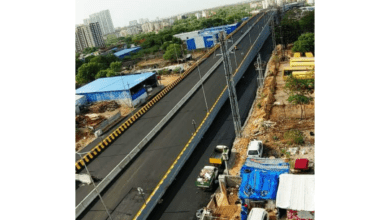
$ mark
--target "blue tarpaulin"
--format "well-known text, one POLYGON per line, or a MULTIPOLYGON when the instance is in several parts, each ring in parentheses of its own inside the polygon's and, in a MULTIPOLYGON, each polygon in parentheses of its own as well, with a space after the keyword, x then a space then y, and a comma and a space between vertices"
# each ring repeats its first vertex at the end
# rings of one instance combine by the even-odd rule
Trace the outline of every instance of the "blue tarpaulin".
MULTIPOLYGON (((289 164, 282 159, 269 159, 265 158, 257 159, 252 159, 248 158, 243 166, 240 171, 240 175, 242 179, 241 184, 239 190, 239 197, 242 201, 242 204, 245 204, 245 199, 256 200, 254 201, 265 200, 275 200, 279 182, 279 176, 284 173, 289 173, 289 164)), ((241 220, 247 220, 248 214, 247 209, 242 205, 241 220)))
POLYGON ((267 159, 247 159, 244 165, 241 169, 240 174, 242 181, 239 190, 239 198, 242 200, 246 199, 255 200, 261 200, 276 199, 277 188, 279 181, 279 175, 289 172, 289 163, 285 162, 281 159, 267 159))

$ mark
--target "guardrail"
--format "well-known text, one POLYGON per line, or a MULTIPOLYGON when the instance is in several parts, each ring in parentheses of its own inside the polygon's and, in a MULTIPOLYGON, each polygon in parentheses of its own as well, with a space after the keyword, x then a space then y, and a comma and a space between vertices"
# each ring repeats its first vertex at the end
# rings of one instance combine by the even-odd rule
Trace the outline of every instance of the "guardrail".
MULTIPOLYGON (((136 215, 133 220, 140 219, 146 219, 155 206, 159 200, 163 195, 175 178, 184 164, 192 153, 197 145, 200 141, 204 134, 210 126, 220 109, 228 98, 227 87, 226 85, 224 89, 220 95, 207 114, 193 135, 187 143, 176 159, 146 201, 146 206, 144 203, 143 205, 136 215)), ((237 69, 233 77, 234 83, 236 85, 261 47, 264 43, 265 39, 270 35, 266 31, 265 33, 263 29, 250 48, 249 52, 244 58, 240 65, 237 69), (253 49, 258 50, 253 53, 253 49), (255 44, 257 46, 254 48, 255 44)), ((245 35, 243 35, 236 43, 240 42, 245 35)), ((253 24, 249 30, 246 33, 252 29, 253 24)), ((256 21, 258 22, 263 16, 256 21)), ((268 22, 264 26, 265 27, 267 26, 268 22)))
MULTIPOLYGON (((165 124, 177 111, 195 92, 201 85, 222 62, 222 58, 220 58, 209 70, 195 86, 176 104, 173 108, 145 137, 116 167, 96 186, 97 190, 100 192, 105 189, 105 188, 121 171, 137 154, 148 142, 165 124)), ((76 219, 98 195, 96 191, 92 190, 76 207, 76 219)), ((210 55, 220 46, 217 45, 209 51, 206 55, 210 55)), ((234 45, 238 44, 245 35, 240 37, 230 49, 234 48, 234 45)), ((198 66, 193 65, 189 70, 191 69, 191 71, 198 66)), ((206 60, 202 58, 204 60, 198 62, 198 64, 206 60)), ((235 32, 233 32, 227 37, 229 37, 235 32)))

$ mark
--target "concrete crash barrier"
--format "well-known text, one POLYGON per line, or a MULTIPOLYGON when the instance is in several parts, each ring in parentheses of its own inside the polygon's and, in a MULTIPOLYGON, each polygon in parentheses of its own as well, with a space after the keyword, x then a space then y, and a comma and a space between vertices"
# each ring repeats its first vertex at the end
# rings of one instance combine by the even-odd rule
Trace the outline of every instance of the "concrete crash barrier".
MULTIPOLYGON (((228 98, 228 92, 226 86, 207 114, 195 132, 166 173, 155 188, 146 201, 146 204, 143 205, 134 218, 134 220, 142 219, 146 219, 163 195, 175 178, 184 164, 190 156, 213 121, 219 111, 228 98)), ((235 86, 245 72, 252 61, 260 50, 269 35, 269 27, 268 27, 270 20, 269 18, 273 16, 275 12, 269 12, 271 16, 267 15, 268 20, 259 35, 254 42, 249 51, 235 72, 233 77, 235 86)), ((235 44, 237 44, 253 27, 252 25, 246 32, 235 44)), ((263 14, 255 23, 260 21, 264 16, 263 14)))
MULTIPOLYGON (((158 94, 151 100, 145 104, 145 106, 137 111, 134 115, 121 125, 118 127, 122 127, 122 131, 126 130, 137 120, 144 114, 155 104, 160 100, 167 94, 187 76, 193 70, 204 61, 217 49, 218 49, 219 45, 217 45, 208 51, 204 56, 188 69, 177 79, 169 85, 158 94)), ((115 135, 115 131, 109 135, 108 134, 108 139, 101 142, 90 151, 92 153, 97 156, 99 154, 115 140, 115 137, 118 137, 120 133, 115 135), (104 144, 104 147, 99 147, 104 144)), ((76 172, 82 171, 85 162, 87 164, 92 161, 93 157, 91 158, 85 156, 75 163, 76 172)))

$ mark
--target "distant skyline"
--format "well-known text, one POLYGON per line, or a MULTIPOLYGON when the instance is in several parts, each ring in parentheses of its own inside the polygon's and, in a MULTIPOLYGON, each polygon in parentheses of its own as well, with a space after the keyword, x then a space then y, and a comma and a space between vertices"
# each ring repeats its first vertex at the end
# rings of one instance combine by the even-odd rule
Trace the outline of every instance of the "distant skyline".
POLYGON ((76 0, 76 17, 75 24, 83 24, 83 19, 89 18, 89 15, 100 11, 108 9, 110 12, 114 27, 120 27, 127 26, 131 20, 135 20, 139 21, 140 18, 147 18, 151 21, 156 19, 156 17, 163 18, 177 15, 183 13, 226 5, 242 2, 247 2, 249 1, 237 0, 199 0, 195 1, 175 0, 131 0, 133 1, 125 0, 76 0))

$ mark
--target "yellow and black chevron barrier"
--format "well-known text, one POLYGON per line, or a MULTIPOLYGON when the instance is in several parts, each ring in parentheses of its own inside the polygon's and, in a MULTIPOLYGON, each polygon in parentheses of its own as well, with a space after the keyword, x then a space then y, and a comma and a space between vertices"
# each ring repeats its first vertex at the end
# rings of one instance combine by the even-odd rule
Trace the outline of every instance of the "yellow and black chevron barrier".
POLYGON ((165 88, 157 95, 140 109, 130 118, 109 135, 101 142, 97 144, 94 148, 81 159, 75 163, 76 172, 82 169, 84 165, 84 163, 87 164, 91 161, 97 156, 107 147, 112 143, 126 130, 138 119, 144 114, 155 104, 162 98, 189 74, 193 70, 211 55, 219 46, 218 44, 217 46, 213 48, 207 53, 198 61, 197 61, 196 65, 193 65, 183 73, 180 77, 165 88))
MULTIPOLYGON (((112 143, 126 130, 138 119, 144 114, 155 104, 162 98, 189 74, 193 70, 210 56, 215 50, 219 48, 219 45, 216 45, 205 54, 201 59, 197 61, 196 65, 193 65, 183 73, 180 77, 165 88, 157 95, 140 109, 130 118, 121 125, 101 142, 97 144, 94 148, 81 159, 75 163, 76 172, 82 169, 84 165, 84 163, 87 164, 100 154, 102 151, 112 143)), ((253 16, 246 21, 239 27, 234 31, 227 36, 228 39, 235 33, 243 27, 247 22, 253 18, 253 16)))

